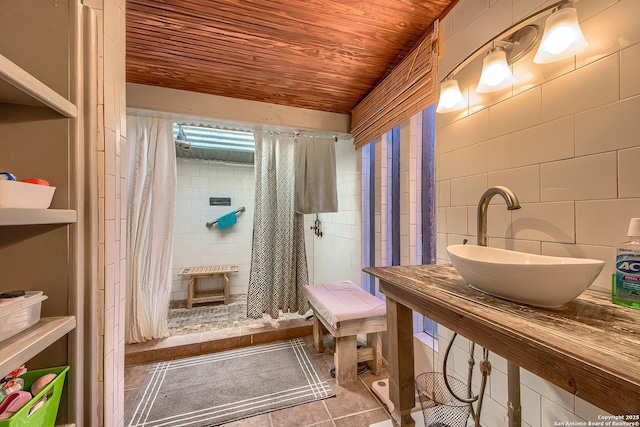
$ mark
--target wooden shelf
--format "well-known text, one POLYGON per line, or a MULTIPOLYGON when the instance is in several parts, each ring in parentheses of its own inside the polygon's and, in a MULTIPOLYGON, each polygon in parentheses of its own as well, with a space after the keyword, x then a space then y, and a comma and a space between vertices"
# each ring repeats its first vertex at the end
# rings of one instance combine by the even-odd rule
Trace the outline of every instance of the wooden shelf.
POLYGON ((37 324, 14 336, 0 343, 0 378, 4 377, 10 372, 35 356, 76 327, 76 321, 75 316, 57 317, 41 318, 37 324))
MULTIPOLYGON (((637 414, 640 390, 640 311, 611 304, 609 295, 588 291, 559 309, 544 309, 502 300, 475 290, 468 285, 451 265, 424 265, 419 266, 371 267, 363 270, 380 279, 380 289, 387 297, 389 330, 394 329, 400 343, 402 362, 413 367, 412 356, 408 351, 411 335, 405 336, 400 333, 405 329, 412 330, 410 309, 418 312, 573 394, 612 414, 637 414), (400 312, 404 317, 389 315, 400 312)), ((402 382, 403 389, 412 390, 409 399, 413 399, 413 385, 402 382)), ((410 403, 398 408, 412 407, 410 403)), ((413 375, 406 381, 413 381, 413 375)))
POLYGON ((19 225, 55 224, 69 224, 77 222, 77 211, 73 210, 51 209, 26 209, 0 208, 0 226, 19 225))
POLYGON ((10 104, 46 106, 69 118, 77 117, 78 111, 75 105, 5 57, 0 54, 0 103, 8 103, 10 104))

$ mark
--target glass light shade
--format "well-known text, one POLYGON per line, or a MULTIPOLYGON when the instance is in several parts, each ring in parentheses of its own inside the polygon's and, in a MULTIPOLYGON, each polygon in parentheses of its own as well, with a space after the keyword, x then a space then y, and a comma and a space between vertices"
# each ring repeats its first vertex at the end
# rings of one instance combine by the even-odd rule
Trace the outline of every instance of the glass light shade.
POLYGON ((515 80, 507 63, 505 50, 498 48, 494 48, 484 59, 482 73, 477 87, 475 92, 482 93, 487 93, 499 90, 507 87, 513 84, 515 80))
POLYGON ((538 64, 542 64, 554 62, 573 56, 585 49, 588 45, 579 26, 576 9, 571 7, 565 7, 558 10, 554 13, 546 20, 544 33, 539 47, 533 61, 538 64))
POLYGON ((445 80, 441 85, 440 91, 440 95, 436 112, 439 113, 447 113, 461 110, 466 107, 466 102, 461 92, 457 80, 445 80))

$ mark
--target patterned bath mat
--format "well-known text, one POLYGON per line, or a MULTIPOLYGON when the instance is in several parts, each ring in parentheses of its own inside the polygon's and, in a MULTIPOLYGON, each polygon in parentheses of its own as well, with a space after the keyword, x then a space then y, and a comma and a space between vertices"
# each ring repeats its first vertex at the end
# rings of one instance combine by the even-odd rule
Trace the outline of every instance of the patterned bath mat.
POLYGON ((149 371, 127 416, 125 425, 131 427, 214 426, 253 416, 334 396, 329 384, 320 378, 318 366, 301 338, 287 341, 200 356, 157 363, 149 371))

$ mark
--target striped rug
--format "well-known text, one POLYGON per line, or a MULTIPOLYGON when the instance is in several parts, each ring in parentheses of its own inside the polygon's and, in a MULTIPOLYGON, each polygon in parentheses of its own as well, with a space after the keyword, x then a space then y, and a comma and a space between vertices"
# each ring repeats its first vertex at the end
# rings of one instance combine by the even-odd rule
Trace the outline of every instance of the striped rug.
POLYGON ((200 356, 157 363, 150 370, 126 418, 125 425, 130 427, 199 426, 216 426, 244 418, 330 397, 335 395, 326 381, 321 379, 318 367, 302 339, 286 341, 200 356))

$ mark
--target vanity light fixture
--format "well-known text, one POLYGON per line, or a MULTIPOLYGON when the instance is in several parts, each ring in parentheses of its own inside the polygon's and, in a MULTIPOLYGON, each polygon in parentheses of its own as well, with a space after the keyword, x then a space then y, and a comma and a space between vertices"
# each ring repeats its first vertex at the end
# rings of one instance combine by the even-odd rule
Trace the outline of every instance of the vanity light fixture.
POLYGON ((448 79, 441 84, 439 101, 436 110, 437 113, 444 113, 458 111, 465 108, 467 104, 460 90, 457 80, 453 79, 448 79))
POLYGON ((562 0, 524 18, 481 46, 456 66, 445 78, 440 87, 440 95, 436 112, 441 113, 460 111, 466 107, 466 102, 454 77, 460 71, 481 55, 485 54, 482 72, 476 91, 478 93, 487 93, 506 88, 515 82, 509 66, 526 55, 537 45, 540 38, 540 28, 532 23, 544 16, 551 14, 546 21, 543 37, 534 59, 535 63, 551 63, 570 57, 585 49, 588 45, 583 36, 578 23, 576 9, 572 6, 577 0, 562 0))
POLYGON ((569 4, 559 7, 546 21, 544 34, 541 42, 533 61, 539 64, 549 63, 568 58, 584 50, 588 45, 581 31, 578 21, 577 10, 569 4))
POLYGON ((489 52, 483 61, 483 67, 479 82, 475 92, 480 93, 488 93, 503 89, 513 84, 515 80, 507 62, 506 51, 500 47, 494 47, 489 52))

